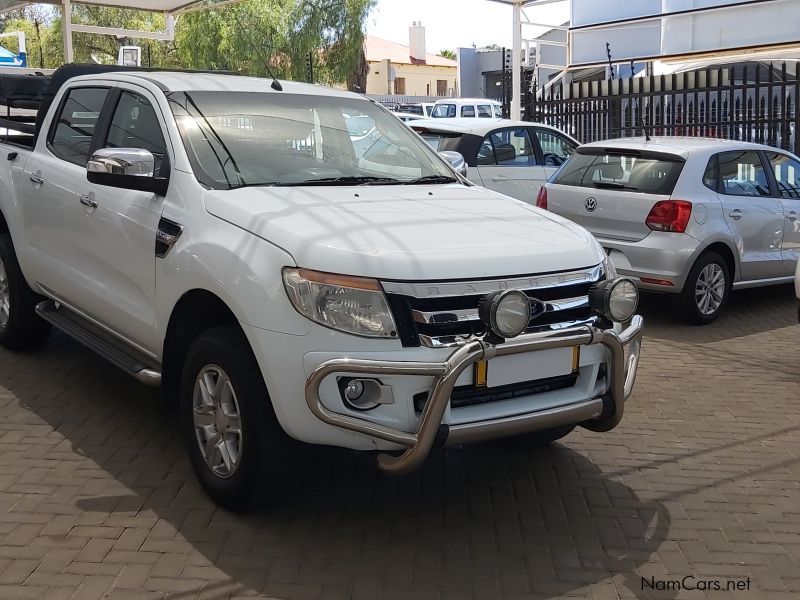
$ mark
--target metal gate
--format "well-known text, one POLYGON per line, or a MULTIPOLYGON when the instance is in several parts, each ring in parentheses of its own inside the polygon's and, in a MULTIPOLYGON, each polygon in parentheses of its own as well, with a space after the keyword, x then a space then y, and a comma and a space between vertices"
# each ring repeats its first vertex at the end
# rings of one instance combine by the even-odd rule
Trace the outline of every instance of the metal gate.
POLYGON ((731 139, 763 143, 800 154, 800 112, 797 107, 800 96, 800 61, 790 64, 743 64, 676 74, 560 84, 541 90, 531 86, 525 96, 525 119, 553 126, 573 136, 583 143, 618 137, 641 136, 645 127, 654 135, 698 136, 731 139))

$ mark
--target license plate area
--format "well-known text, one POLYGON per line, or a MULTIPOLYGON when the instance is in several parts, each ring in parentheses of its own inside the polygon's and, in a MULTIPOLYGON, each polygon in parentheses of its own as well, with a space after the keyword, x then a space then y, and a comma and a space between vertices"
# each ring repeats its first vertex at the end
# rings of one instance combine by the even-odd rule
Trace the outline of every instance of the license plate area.
POLYGON ((568 375, 577 371, 580 357, 580 346, 575 346, 497 357, 489 361, 480 361, 475 364, 473 371, 473 388, 495 388, 523 382, 535 381, 568 375))

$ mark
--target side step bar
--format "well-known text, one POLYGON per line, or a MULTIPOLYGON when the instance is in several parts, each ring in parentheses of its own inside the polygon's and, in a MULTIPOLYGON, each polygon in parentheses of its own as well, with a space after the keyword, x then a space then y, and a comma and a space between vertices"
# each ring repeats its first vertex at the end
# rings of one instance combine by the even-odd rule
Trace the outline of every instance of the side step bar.
POLYGON ((161 380, 160 367, 133 349, 129 348, 112 336, 78 315, 62 306, 58 307, 52 300, 40 302, 36 307, 36 312, 38 316, 107 360, 144 384, 159 387, 161 380))

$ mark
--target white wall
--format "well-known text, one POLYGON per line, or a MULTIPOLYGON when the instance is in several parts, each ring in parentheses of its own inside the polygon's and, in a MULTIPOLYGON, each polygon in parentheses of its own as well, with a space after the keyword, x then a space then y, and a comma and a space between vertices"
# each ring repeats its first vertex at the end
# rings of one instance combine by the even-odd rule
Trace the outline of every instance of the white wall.
POLYGON ((655 18, 628 24, 612 25, 596 29, 571 31, 572 65, 602 62, 606 59, 606 41, 611 44, 612 59, 618 61, 653 56, 665 56, 769 45, 800 41, 800 0, 774 0, 760 4, 737 5, 748 0, 572 0, 571 26, 576 27, 600 24, 622 19, 653 16, 655 18), (680 16, 660 17, 665 13, 701 8, 732 6, 733 7, 680 16))

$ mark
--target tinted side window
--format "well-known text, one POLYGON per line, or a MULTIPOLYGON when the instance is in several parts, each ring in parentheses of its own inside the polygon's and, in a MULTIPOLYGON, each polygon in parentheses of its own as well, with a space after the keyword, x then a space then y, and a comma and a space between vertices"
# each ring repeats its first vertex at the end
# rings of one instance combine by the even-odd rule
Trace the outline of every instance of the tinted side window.
POLYGON ((155 170, 158 174, 166 152, 166 146, 161 127, 153 107, 147 99, 135 93, 122 91, 112 119, 105 146, 112 148, 138 148, 150 151, 155 156, 155 170))
POLYGON ((770 185, 759 154, 754 151, 737 151, 718 154, 719 166, 719 172, 721 192, 726 195, 763 197, 770 195, 770 185))
POLYGON ((471 105, 467 106, 466 105, 461 107, 461 116, 464 117, 475 117, 475 107, 471 105))
POLYGON ((565 137, 549 131, 536 130, 536 135, 542 150, 544 157, 544 166, 560 166, 577 150, 577 145, 565 137))
POLYGON ((709 161, 703 176, 703 182, 704 186, 714 191, 718 190, 717 181, 717 156, 712 156, 709 161))
POLYGON ((781 197, 785 198, 800 199, 800 162, 782 153, 768 153, 768 158, 772 167, 781 197))
POLYGON ((518 129, 508 129, 497 131, 489 135, 487 139, 490 141, 493 147, 497 165, 502 166, 523 167, 536 165, 536 162, 531 141, 525 129, 520 128, 518 129))
POLYGON ((49 141, 49 148, 54 155, 61 159, 80 166, 86 166, 88 159, 93 136, 108 92, 108 88, 75 88, 69 91, 60 112, 51 129, 49 141))

